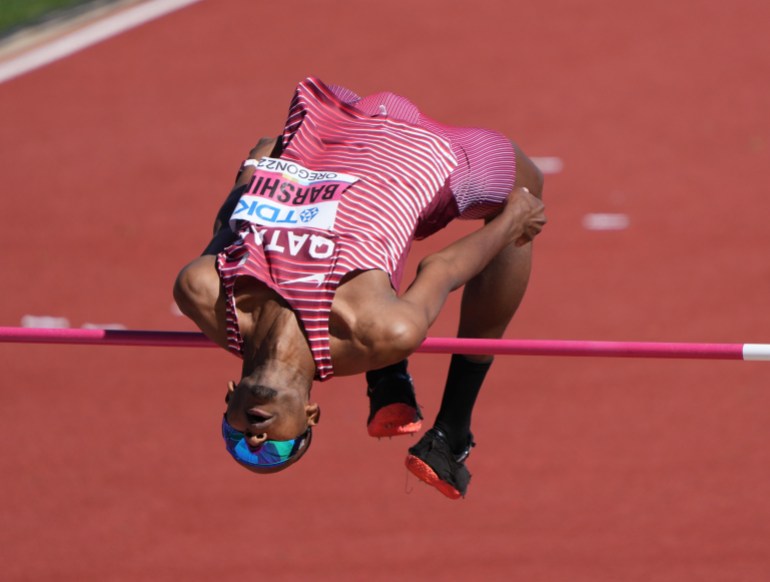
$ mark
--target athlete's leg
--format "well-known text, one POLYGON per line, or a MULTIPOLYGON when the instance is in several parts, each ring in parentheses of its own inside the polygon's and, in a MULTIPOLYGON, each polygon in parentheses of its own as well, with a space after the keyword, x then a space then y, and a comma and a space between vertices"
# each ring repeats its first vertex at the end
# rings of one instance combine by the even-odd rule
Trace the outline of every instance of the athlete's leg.
MULTIPOLYGON (((467 355, 457 354, 452 356, 441 404, 433 428, 427 432, 416 446, 410 448, 406 464, 413 473, 451 498, 464 496, 471 476, 463 463, 474 443, 471 431, 471 420, 477 397, 493 359, 493 355, 467 355)), ((478 275, 466 284, 463 292, 458 337, 494 339, 501 338, 519 306, 527 289, 532 265, 532 243, 519 247, 512 242, 478 275)), ((542 175, 536 167, 515 145, 517 160, 517 173, 514 187, 527 187, 537 198, 542 196, 542 175)))
MULTIPOLYGON (((458 337, 496 339, 501 338, 519 306, 527 289, 532 265, 532 243, 519 247, 511 243, 477 276, 466 284, 463 292, 458 337)), ((459 453, 468 446, 472 411, 487 371, 493 359, 492 355, 454 355, 451 362, 441 406, 435 424, 446 436, 453 450, 459 453)), ((543 176, 535 165, 518 147, 514 145, 517 163, 515 187, 527 187, 535 196, 542 198, 543 176)))
MULTIPOLYGON (((531 267, 532 243, 517 248, 512 242, 478 275, 464 287, 458 337, 498 339, 502 336, 523 298, 527 287, 531 267)), ((493 356, 473 356, 453 355, 448 374, 440 409, 434 425, 445 434, 452 450, 460 454, 469 444, 471 416, 477 397, 493 356)), ((419 430, 419 410, 414 399, 414 390, 404 363, 366 374, 371 411, 367 423, 370 436, 393 436, 413 433, 419 430)))
MULTIPOLYGON (((501 338, 522 300, 528 284, 531 266, 532 243, 519 248, 512 244, 493 260, 484 271, 466 285, 463 293, 458 338, 501 338)), ((472 412, 482 384, 493 359, 492 355, 453 355, 450 366, 441 405, 435 424, 446 436, 453 451, 459 453, 468 446, 472 412)))

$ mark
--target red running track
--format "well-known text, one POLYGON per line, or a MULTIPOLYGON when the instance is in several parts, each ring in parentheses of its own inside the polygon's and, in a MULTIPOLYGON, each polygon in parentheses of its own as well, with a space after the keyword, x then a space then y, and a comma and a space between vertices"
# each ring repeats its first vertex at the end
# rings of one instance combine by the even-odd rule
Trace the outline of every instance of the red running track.
MULTIPOLYGON (((366 92, 386 89, 409 95, 430 115, 450 123, 495 127, 513 136, 533 156, 560 156, 565 170, 546 181, 549 224, 538 242, 532 286, 508 337, 727 343, 768 341, 770 276, 768 214, 770 4, 758 0, 621 3, 606 0, 521 2, 338 2, 331 14, 318 3, 257 4, 246 0, 206 0, 0 86, 0 156, 3 180, 0 326, 18 326, 25 315, 66 317, 72 325, 119 323, 131 329, 193 329, 171 311, 170 289, 178 268, 197 254, 240 161, 258 136, 279 131, 295 82, 309 74, 366 92), (617 231, 586 230, 583 219, 594 212, 627 215, 630 227, 617 231)), ((0 411, 0 563, 3 580, 221 580, 255 576, 271 580, 372 580, 408 579, 553 581, 766 581, 770 573, 770 396, 764 363, 499 357, 479 402, 473 426, 478 444, 468 462, 473 478, 467 499, 453 503, 407 476, 402 461, 412 438, 377 441, 366 437, 364 387, 359 379, 337 379, 313 389, 324 413, 312 451, 298 468, 260 480, 227 460, 217 433, 226 380, 238 375, 238 361, 221 351, 3 345, 0 411)), ((427 419, 436 415, 447 356, 419 355, 410 362, 427 419)), ((456 323, 456 297, 431 334, 450 337, 456 323)), ((418 257, 468 227, 459 226, 414 249, 418 257)))

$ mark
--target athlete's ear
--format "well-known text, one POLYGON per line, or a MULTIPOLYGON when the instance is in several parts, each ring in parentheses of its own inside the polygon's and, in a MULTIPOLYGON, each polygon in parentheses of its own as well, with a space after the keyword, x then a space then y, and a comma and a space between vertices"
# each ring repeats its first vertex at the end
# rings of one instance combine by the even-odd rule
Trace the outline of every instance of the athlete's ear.
POLYGON ((308 426, 314 426, 318 424, 320 417, 321 412, 320 407, 317 403, 310 403, 305 406, 305 410, 307 418, 307 422, 308 426))
POLYGON ((235 389, 235 382, 233 381, 229 381, 228 384, 227 392, 225 398, 226 405, 228 403, 229 403, 230 396, 234 393, 235 389))

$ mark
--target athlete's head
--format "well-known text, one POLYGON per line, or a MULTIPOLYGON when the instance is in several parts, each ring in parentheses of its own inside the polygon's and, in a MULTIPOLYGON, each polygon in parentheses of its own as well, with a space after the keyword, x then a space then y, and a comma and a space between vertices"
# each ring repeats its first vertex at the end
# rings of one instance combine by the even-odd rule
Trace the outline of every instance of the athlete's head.
POLYGON ((281 388, 262 385, 248 378, 244 378, 237 384, 230 382, 226 399, 227 409, 222 422, 222 433, 228 451, 239 464, 252 471, 259 473, 271 473, 285 469, 301 458, 308 449, 312 438, 312 427, 316 425, 320 417, 320 407, 315 403, 309 402, 310 386, 295 388, 281 388))

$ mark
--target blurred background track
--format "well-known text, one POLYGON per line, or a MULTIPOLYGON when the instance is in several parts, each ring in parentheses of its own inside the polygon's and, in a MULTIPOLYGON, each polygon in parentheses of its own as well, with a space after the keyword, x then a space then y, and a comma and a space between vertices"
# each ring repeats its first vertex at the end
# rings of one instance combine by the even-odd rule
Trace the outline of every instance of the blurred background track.
MULTIPOLYGON (((769 343, 770 238, 767 190, 770 179, 770 4, 759 0, 618 3, 607 0, 519 2, 503 0, 368 3, 270 2, 203 0, 0 85, 1 253, 0 325, 20 325, 25 317, 54 317, 70 326, 118 325, 133 329, 193 329, 172 307, 171 287, 177 271, 204 247, 216 211, 243 157, 259 136, 279 133, 295 83, 310 74, 365 94, 386 89, 410 97, 429 115, 451 124, 490 127, 510 135, 533 157, 558 158, 564 167, 545 181, 549 223, 536 244, 536 264, 529 293, 508 335, 523 338, 769 343)), ((453 503, 407 476, 402 462, 411 438, 377 441, 365 436, 367 406, 362 378, 339 378, 313 388, 324 414, 312 452, 293 470, 259 480, 227 459, 217 431, 227 380, 238 376, 239 362, 222 351, 0 345, 0 567, 6 580, 209 580, 248 576, 279 580, 372 580, 409 579, 558 581, 767 580, 770 573, 770 406, 766 363, 498 357, 474 416, 477 447, 468 461, 473 478, 467 499, 453 503)), ((437 411, 448 356, 413 356, 410 365, 428 421, 437 411)), ((476 225, 457 224, 413 249, 415 260, 476 225)), ((437 336, 454 334, 459 294, 431 332, 437 336)))

